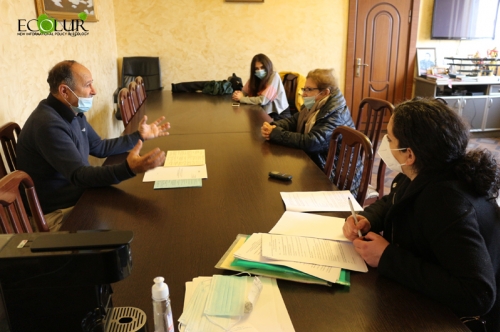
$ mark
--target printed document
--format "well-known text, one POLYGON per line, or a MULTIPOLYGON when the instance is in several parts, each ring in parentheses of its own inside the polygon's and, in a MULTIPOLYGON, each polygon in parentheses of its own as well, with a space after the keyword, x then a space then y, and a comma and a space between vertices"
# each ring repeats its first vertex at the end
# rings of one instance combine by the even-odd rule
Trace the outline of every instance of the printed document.
POLYGON ((338 267, 355 271, 364 272, 368 271, 366 264, 359 254, 355 250, 352 242, 345 242, 295 236, 276 235, 262 233, 262 256, 269 259, 284 261, 291 261, 338 267))
POLYGON ((344 218, 331 217, 299 212, 285 211, 283 215, 274 227, 268 232, 272 234, 277 234, 299 236, 342 241, 349 241, 344 235, 342 229, 345 222, 344 218))
POLYGON ((287 211, 304 212, 338 211, 339 212, 345 211, 350 212, 350 207, 348 201, 349 196, 354 206, 355 211, 363 211, 362 208, 353 196, 350 191, 320 191, 318 192, 280 192, 281 196, 285 204, 287 211))
POLYGON ((166 159, 164 167, 183 166, 198 166, 205 165, 205 152, 204 148, 199 150, 171 150, 167 151, 166 159))
POLYGON ((207 169, 205 164, 201 166, 196 166, 174 167, 157 167, 151 170, 147 171, 144 175, 143 182, 150 182, 164 180, 177 180, 188 179, 207 178, 207 169))
POLYGON ((249 261, 259 262, 263 263, 286 266, 311 275, 318 278, 334 283, 338 281, 341 271, 341 267, 335 267, 304 263, 284 260, 274 260, 266 258, 262 256, 262 237, 263 233, 253 233, 246 241, 234 254, 235 257, 249 261))

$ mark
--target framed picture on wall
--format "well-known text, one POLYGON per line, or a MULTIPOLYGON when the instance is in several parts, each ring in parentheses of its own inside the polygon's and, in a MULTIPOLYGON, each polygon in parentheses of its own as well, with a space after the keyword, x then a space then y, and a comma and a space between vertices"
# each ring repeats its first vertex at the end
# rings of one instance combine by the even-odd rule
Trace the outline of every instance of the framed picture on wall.
POLYGON ((44 13, 53 18, 57 20, 66 20, 79 19, 78 13, 84 12, 88 15, 85 21, 90 21, 94 22, 98 21, 95 8, 95 4, 96 0, 64 0, 60 1, 50 0, 35 0, 37 15, 38 16, 44 13))
POLYGON ((436 49, 434 48, 417 48, 417 68, 418 74, 419 76, 424 75, 426 74, 428 69, 436 66, 436 49))

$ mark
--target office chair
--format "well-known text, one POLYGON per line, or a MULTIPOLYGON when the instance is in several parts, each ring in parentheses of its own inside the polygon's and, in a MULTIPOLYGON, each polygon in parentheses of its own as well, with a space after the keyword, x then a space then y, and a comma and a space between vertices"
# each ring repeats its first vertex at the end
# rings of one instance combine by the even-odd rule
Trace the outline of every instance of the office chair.
POLYGON ((4 175, 11 172, 15 171, 17 168, 17 157, 16 153, 17 139, 20 133, 21 129, 17 123, 13 122, 10 122, 0 127, 0 140, 6 164, 2 160, 1 164, 0 171, 4 175))
POLYGON ((332 182, 337 186, 339 190, 351 190, 353 184, 353 180, 356 174, 356 168, 359 158, 363 165, 363 170, 359 188, 355 198, 362 207, 365 199, 369 182, 373 161, 373 154, 372 145, 368 137, 361 132, 352 128, 345 126, 339 126, 334 131, 331 138, 326 162, 324 170, 324 173, 330 178, 338 150, 338 156, 332 182), (342 140, 339 148, 339 140, 342 140))
MULTIPOLYGON (((383 123, 387 113, 390 117, 394 110, 394 106, 390 102, 380 99, 368 97, 364 99, 360 102, 358 116, 356 122, 356 128, 367 136, 372 143, 374 158, 377 151, 380 140, 383 123), (363 112, 366 108, 366 113, 363 112)), ((376 188, 369 184, 365 201, 361 206, 366 206, 371 204, 377 200, 382 198, 384 194, 384 185, 386 166, 382 159, 380 159, 379 168, 378 166, 376 188)), ((369 183, 371 181, 372 170, 371 170, 369 183)))
POLYGON ((28 203, 36 226, 40 232, 49 232, 35 189, 34 184, 30 176, 26 173, 22 171, 16 170, 0 179, 0 227, 4 234, 19 233, 30 233, 34 231, 31 225, 21 197, 20 186, 24 186, 25 191, 28 203))

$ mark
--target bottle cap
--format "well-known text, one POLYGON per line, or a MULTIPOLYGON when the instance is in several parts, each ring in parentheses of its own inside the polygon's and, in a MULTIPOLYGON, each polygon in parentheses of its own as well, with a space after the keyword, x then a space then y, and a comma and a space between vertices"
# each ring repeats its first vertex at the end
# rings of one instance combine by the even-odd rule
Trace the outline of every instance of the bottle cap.
POLYGON ((162 277, 158 277, 154 278, 154 284, 152 287, 152 296, 153 300, 155 300, 159 301, 166 300, 169 296, 169 289, 166 283, 164 283, 164 278, 162 277))

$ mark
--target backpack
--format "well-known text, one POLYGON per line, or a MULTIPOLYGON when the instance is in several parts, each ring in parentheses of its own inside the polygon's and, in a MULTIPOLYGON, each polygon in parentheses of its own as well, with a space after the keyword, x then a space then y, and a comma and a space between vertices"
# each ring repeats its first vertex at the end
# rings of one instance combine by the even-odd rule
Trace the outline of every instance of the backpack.
POLYGON ((295 101, 296 97, 298 80, 298 76, 294 74, 290 73, 287 73, 283 78, 283 84, 286 96, 288 101, 291 114, 293 114, 297 112, 298 111, 296 105, 295 101))
POLYGON ((241 78, 236 76, 234 72, 233 75, 229 77, 228 76, 228 80, 231 84, 233 91, 237 91, 242 90, 243 86, 241 78))

